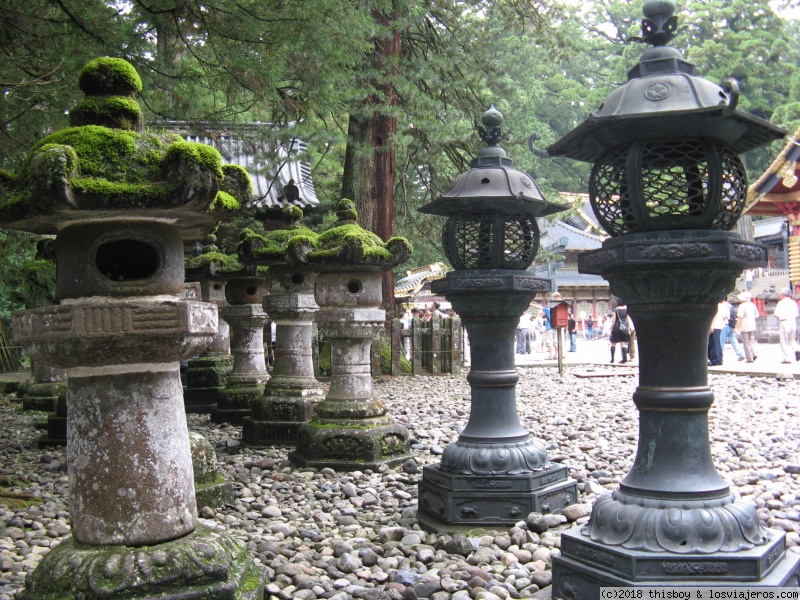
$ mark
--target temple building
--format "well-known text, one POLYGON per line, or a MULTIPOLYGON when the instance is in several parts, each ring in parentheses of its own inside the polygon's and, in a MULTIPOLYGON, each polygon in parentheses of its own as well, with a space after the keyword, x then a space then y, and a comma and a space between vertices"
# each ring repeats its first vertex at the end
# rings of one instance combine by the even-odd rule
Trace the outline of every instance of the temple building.
POLYGON ((788 277, 795 295, 800 291, 800 168, 797 163, 800 158, 800 128, 798 128, 772 164, 749 189, 746 210, 749 215, 762 215, 780 218, 779 225, 771 235, 765 235, 757 240, 770 246, 770 267, 781 268, 782 255, 788 257, 788 277), (775 256, 775 266, 771 264, 775 256))

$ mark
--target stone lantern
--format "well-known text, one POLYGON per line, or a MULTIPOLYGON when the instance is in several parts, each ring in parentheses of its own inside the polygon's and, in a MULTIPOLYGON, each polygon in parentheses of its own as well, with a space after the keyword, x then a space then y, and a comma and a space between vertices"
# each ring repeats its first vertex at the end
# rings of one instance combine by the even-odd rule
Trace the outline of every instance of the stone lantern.
POLYGON ((617 490, 597 499, 589 522, 561 534, 561 556, 554 559, 552 597, 573 600, 599 599, 601 586, 718 587, 796 586, 800 583, 799 556, 785 554, 785 534, 762 527, 755 506, 738 498, 715 469, 709 445, 708 412, 715 399, 707 378, 707 341, 710 324, 721 299, 731 291, 741 270, 766 264, 766 247, 744 241, 730 230, 743 210, 747 188, 746 175, 739 154, 783 136, 783 130, 737 110, 738 90, 734 81, 720 87, 696 75, 695 67, 667 45, 676 30, 675 4, 669 0, 647 0, 644 5, 643 38, 652 46, 629 73, 629 82, 610 94, 597 113, 548 149, 549 153, 594 163, 590 183, 590 199, 600 222, 612 236, 601 249, 581 255, 579 266, 582 273, 600 274, 609 281, 613 293, 623 299, 636 326, 639 343, 639 384, 632 398, 639 412, 639 441, 634 465, 617 490))
POLYGON ((316 239, 316 234, 300 224, 303 214, 302 210, 294 205, 283 209, 284 227, 261 236, 250 230, 242 231, 238 248, 240 259, 244 264, 268 266, 266 281, 268 293, 263 300, 263 308, 276 323, 276 343, 275 360, 272 376, 265 386, 263 394, 251 402, 251 413, 243 422, 242 442, 247 446, 296 445, 299 426, 312 418, 314 406, 325 397, 321 386, 314 376, 313 353, 313 322, 319 307, 314 299, 315 272, 287 264, 286 251, 292 238, 300 236, 310 240, 316 239))
MULTIPOLYGON (((216 409, 220 393, 227 385, 229 375, 233 367, 233 358, 230 351, 230 327, 224 319, 219 318, 217 331, 210 346, 198 357, 191 359, 188 363, 186 373, 186 385, 184 389, 184 400, 186 413, 210 414, 216 409)), ((198 282, 203 301, 216 304, 219 310, 228 305, 225 296, 225 290, 228 279, 242 270, 242 266, 235 257, 221 252, 216 244, 216 235, 209 235, 197 255, 185 256, 185 281, 190 282, 198 282)))
POLYGON ((378 236, 358 226, 354 202, 344 199, 336 205, 337 223, 318 237, 296 236, 289 241, 287 251, 289 263, 319 273, 315 285, 315 299, 320 308, 317 318, 320 333, 331 341, 331 384, 325 399, 315 406, 313 419, 299 427, 297 449, 289 454, 290 459, 295 465, 346 470, 377 469, 381 464, 394 465, 408 458, 410 444, 407 430, 396 423, 373 392, 370 351, 373 338, 385 322, 385 311, 380 308, 382 298, 381 273, 402 263, 410 256, 411 246, 404 238, 393 238, 384 243, 378 236))
POLYGON ((250 413, 252 401, 263 393, 265 383, 269 380, 264 351, 264 327, 270 319, 262 307, 262 301, 266 293, 266 288, 263 276, 257 274, 255 267, 245 266, 229 279, 225 288, 227 306, 220 308, 220 316, 230 325, 230 348, 233 359, 233 365, 227 379, 227 385, 219 392, 217 408, 212 411, 211 420, 217 423, 227 423, 239 426, 250 413))
POLYGON ((217 325, 216 305, 179 299, 184 285, 183 238, 196 238, 224 213, 223 207, 239 205, 235 198, 223 191, 225 172, 219 153, 211 147, 141 132, 141 113, 133 96, 142 85, 134 67, 122 59, 102 58, 89 63, 80 74, 80 87, 87 97, 70 112, 71 127, 52 134, 35 144, 18 176, 0 188, 0 222, 5 227, 56 235, 57 294, 62 304, 19 312, 13 318, 17 339, 32 357, 67 370, 69 500, 72 538, 51 550, 28 579, 20 598, 203 598, 255 599, 263 596, 266 573, 252 561, 244 546, 221 533, 198 525, 190 450, 179 372, 179 360, 194 356, 210 344, 217 325))
POLYGON ((555 513, 577 500, 577 483, 569 479, 567 467, 552 463, 543 444, 537 441, 522 427, 517 414, 515 388, 519 378, 515 367, 513 342, 518 321, 536 294, 550 291, 550 280, 531 276, 526 270, 533 262, 539 246, 539 229, 535 218, 556 213, 568 207, 545 200, 531 177, 513 168, 513 162, 497 144, 501 137, 502 114, 493 107, 482 116, 481 139, 488 145, 480 151, 470 170, 458 176, 447 193, 421 208, 421 212, 448 217, 442 239, 444 254, 455 269, 432 284, 432 292, 445 295, 463 321, 470 339, 471 369, 467 379, 471 387, 471 409, 468 423, 456 442, 446 447, 440 464, 425 467, 420 485, 418 520, 429 528, 436 529, 443 525, 512 525, 532 512, 555 513))
MULTIPOLYGON (((45 430, 38 442, 39 447, 66 445, 67 434, 66 413, 66 379, 67 375, 65 370, 52 367, 34 359, 31 365, 33 379, 18 388, 18 395, 22 396, 22 410, 34 410, 48 412, 47 418, 36 426, 45 430)), ((27 308, 37 308, 58 304, 57 299, 54 295, 55 287, 55 268, 53 248, 53 240, 49 238, 37 241, 36 258, 22 267, 22 275, 25 291, 21 296, 27 308)))

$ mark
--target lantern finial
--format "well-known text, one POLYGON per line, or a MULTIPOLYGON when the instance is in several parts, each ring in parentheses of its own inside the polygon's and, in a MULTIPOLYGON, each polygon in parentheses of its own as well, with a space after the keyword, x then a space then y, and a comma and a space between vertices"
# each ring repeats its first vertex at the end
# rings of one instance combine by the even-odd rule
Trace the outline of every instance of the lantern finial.
POLYGON ((645 0, 643 7, 644 18, 641 24, 643 41, 654 46, 663 46, 669 43, 675 36, 677 30, 678 18, 674 14, 676 7, 674 0, 645 0))

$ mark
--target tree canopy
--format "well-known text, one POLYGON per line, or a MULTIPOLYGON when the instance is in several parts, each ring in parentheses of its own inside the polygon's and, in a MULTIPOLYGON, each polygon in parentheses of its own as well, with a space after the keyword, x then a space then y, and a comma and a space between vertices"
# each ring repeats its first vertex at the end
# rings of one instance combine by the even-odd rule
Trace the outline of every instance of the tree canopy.
MULTIPOLYGON (((306 140, 318 194, 329 207, 347 192, 353 194, 369 229, 383 228, 411 239, 417 249, 409 267, 441 259, 438 220, 418 214, 415 208, 441 194, 481 147, 474 131, 484 110, 494 103, 505 115, 508 138, 503 144, 518 169, 531 173, 551 200, 558 191, 583 192, 588 183, 588 166, 561 159, 546 159, 528 152, 527 138, 537 132, 540 147, 547 146, 581 122, 625 76, 644 48, 630 40, 639 35, 641 0, 598 0, 587 4, 560 0, 296 0, 7 0, 0 14, 0 83, 4 92, 0 107, 0 167, 16 172, 30 147, 47 133, 66 126, 66 114, 80 99, 76 81, 81 67, 96 56, 121 56, 136 65, 145 86, 139 100, 150 128, 168 120, 238 123, 255 121, 294 125, 293 134, 306 140)), ((679 34, 673 42, 706 78, 719 82, 732 75, 741 82, 741 108, 794 130, 800 122, 800 26, 775 12, 793 3, 762 0, 689 0, 678 6, 679 34)), ((752 177, 768 164, 776 148, 753 152, 747 162, 752 177)))

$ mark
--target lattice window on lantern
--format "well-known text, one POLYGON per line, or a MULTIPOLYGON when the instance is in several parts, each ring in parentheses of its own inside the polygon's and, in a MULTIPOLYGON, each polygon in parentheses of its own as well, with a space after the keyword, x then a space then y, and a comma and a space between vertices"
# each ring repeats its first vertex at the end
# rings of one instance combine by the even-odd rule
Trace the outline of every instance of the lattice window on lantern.
POLYGON ((594 165, 591 175, 590 184, 590 201, 594 211, 601 225, 612 235, 621 235, 635 230, 635 216, 630 203, 626 163, 628 147, 623 146, 611 151, 594 165))
POLYGON ((443 230, 443 246, 447 260, 457 269, 486 269, 491 268, 492 232, 492 213, 468 213, 463 215, 451 217, 447 222, 443 230))
POLYGON ((744 208, 747 194, 747 184, 746 171, 740 156, 726 146, 719 144, 715 144, 721 160, 722 184, 720 206, 716 212, 711 228, 719 230, 729 230, 733 229, 744 208))
POLYGON ((504 259, 504 268, 525 268, 530 265, 535 257, 535 252, 539 245, 539 231, 535 219, 521 214, 505 212, 502 214, 504 241, 503 239, 504 259), (526 266, 518 266, 523 264, 526 266))
POLYGON ((647 143, 642 146, 640 155, 643 199, 647 217, 654 219, 678 219, 682 221, 688 217, 698 218, 703 216, 708 199, 710 173, 708 159, 704 147, 692 140, 683 142, 672 140, 671 141, 647 143))

